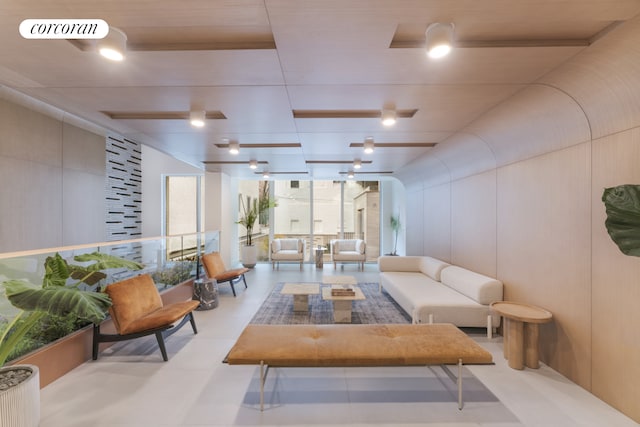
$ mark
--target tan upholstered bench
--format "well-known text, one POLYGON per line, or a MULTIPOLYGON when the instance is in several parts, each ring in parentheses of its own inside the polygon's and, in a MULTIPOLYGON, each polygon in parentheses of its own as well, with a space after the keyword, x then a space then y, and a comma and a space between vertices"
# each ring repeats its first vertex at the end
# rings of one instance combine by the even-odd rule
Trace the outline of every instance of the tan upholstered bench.
POLYGON ((445 365, 458 365, 457 383, 458 387, 458 407, 462 410, 462 379, 461 372, 463 364, 493 364, 492 355, 464 333, 452 324, 377 324, 355 325, 251 325, 246 327, 227 356, 226 362, 230 364, 260 364, 260 408, 264 408, 264 385, 269 367, 350 367, 442 365, 453 380, 454 376, 445 365))

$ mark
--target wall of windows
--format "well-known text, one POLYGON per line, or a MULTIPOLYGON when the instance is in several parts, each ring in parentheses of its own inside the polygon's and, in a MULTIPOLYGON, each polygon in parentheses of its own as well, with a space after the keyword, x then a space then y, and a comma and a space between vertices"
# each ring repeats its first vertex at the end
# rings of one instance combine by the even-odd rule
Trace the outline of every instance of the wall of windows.
MULTIPOLYGON (((361 238, 367 242, 368 259, 373 262, 380 254, 380 202, 378 181, 341 181, 323 180, 309 181, 287 180, 269 181, 269 195, 278 202, 268 219, 268 224, 261 224, 259 233, 255 229, 253 239, 259 246, 258 261, 268 261, 268 242, 274 238, 301 238, 305 240, 305 251, 306 261, 314 260, 315 253, 313 249, 320 247, 325 248, 325 261, 329 260, 330 241, 337 238, 361 238)), ((266 181, 239 181, 239 203, 244 202, 260 195, 260 187, 266 181)), ((243 244, 244 229, 239 230, 240 244, 243 244)))

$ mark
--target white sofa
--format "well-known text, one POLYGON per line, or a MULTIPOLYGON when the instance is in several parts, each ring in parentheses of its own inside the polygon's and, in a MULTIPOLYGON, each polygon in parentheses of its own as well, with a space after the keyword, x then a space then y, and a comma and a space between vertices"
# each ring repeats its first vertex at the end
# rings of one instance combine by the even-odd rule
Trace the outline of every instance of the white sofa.
POLYGON ((336 270, 337 262, 357 262, 358 264, 359 270, 364 270, 364 263, 366 260, 366 244, 364 240, 358 239, 336 239, 331 241, 331 259, 336 270))
POLYGON ((278 239, 272 239, 270 246, 270 257, 272 264, 272 269, 275 269, 276 264, 279 267, 281 261, 290 262, 298 262, 300 265, 300 270, 302 270, 304 259, 304 252, 305 244, 303 239, 289 238, 282 238, 278 239))
POLYGON ((380 275, 380 289, 384 288, 395 301, 411 316, 414 323, 451 323, 460 327, 486 327, 488 337, 492 336, 493 328, 498 327, 501 317, 490 310, 490 303, 503 300, 503 285, 501 281, 427 256, 381 256, 378 260, 380 275))

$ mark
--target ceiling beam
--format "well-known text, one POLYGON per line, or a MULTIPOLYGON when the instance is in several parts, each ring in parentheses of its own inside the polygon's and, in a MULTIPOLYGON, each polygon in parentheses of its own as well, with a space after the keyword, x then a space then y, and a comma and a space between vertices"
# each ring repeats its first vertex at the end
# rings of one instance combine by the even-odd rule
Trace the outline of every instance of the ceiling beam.
MULTIPOLYGON (((374 110, 292 110, 294 118, 305 119, 318 118, 316 119, 337 118, 381 118, 382 111, 379 109, 374 110)), ((412 118, 417 113, 418 109, 406 109, 404 110, 396 110, 396 116, 399 118, 412 118)))
MULTIPOLYGON (((377 148, 429 148, 434 147, 438 145, 438 143, 432 142, 410 143, 382 143, 374 142, 374 146, 377 148)), ((350 146, 352 148, 363 148, 364 143, 351 143, 350 146)))
MULTIPOLYGON (((188 120, 190 115, 190 111, 100 111, 110 118, 116 120, 188 120)), ((221 111, 206 111, 206 119, 226 119, 226 117, 221 111)))

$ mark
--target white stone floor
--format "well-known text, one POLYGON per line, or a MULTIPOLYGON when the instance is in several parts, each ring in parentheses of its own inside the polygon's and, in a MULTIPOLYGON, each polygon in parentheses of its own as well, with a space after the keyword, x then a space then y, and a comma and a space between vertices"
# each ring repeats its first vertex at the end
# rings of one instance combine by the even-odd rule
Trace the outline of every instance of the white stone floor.
MULTIPOLYGON (((163 362, 154 338, 145 338, 118 344, 103 352, 98 361, 87 362, 43 389, 41 393, 41 427, 102 426, 282 426, 361 426, 438 425, 450 427, 491 426, 562 426, 622 427, 639 425, 543 364, 540 369, 511 370, 502 356, 502 340, 499 336, 489 340, 481 333, 471 335, 494 355, 495 366, 471 366, 467 368, 484 387, 484 393, 498 398, 500 402, 467 401, 463 410, 458 411, 456 402, 436 390, 426 391, 436 401, 416 402, 414 389, 436 383, 441 387, 449 380, 439 368, 370 368, 278 369, 269 372, 267 403, 264 413, 255 405, 258 370, 252 366, 230 366, 221 362, 240 333, 277 282, 319 281, 322 274, 347 274, 356 276, 359 282, 378 282, 377 264, 367 264, 364 272, 358 272, 354 263, 336 271, 327 263, 321 271, 312 264, 305 265, 302 273, 296 264, 283 264, 275 273, 268 264, 260 264, 247 275, 248 289, 237 284, 238 297, 234 298, 228 285, 220 285, 220 303, 216 309, 195 312, 199 333, 195 336, 188 325, 166 340, 170 361, 163 362)), ((477 391, 464 389, 468 399, 477 391)), ((474 388, 473 378, 463 384, 474 388)))

